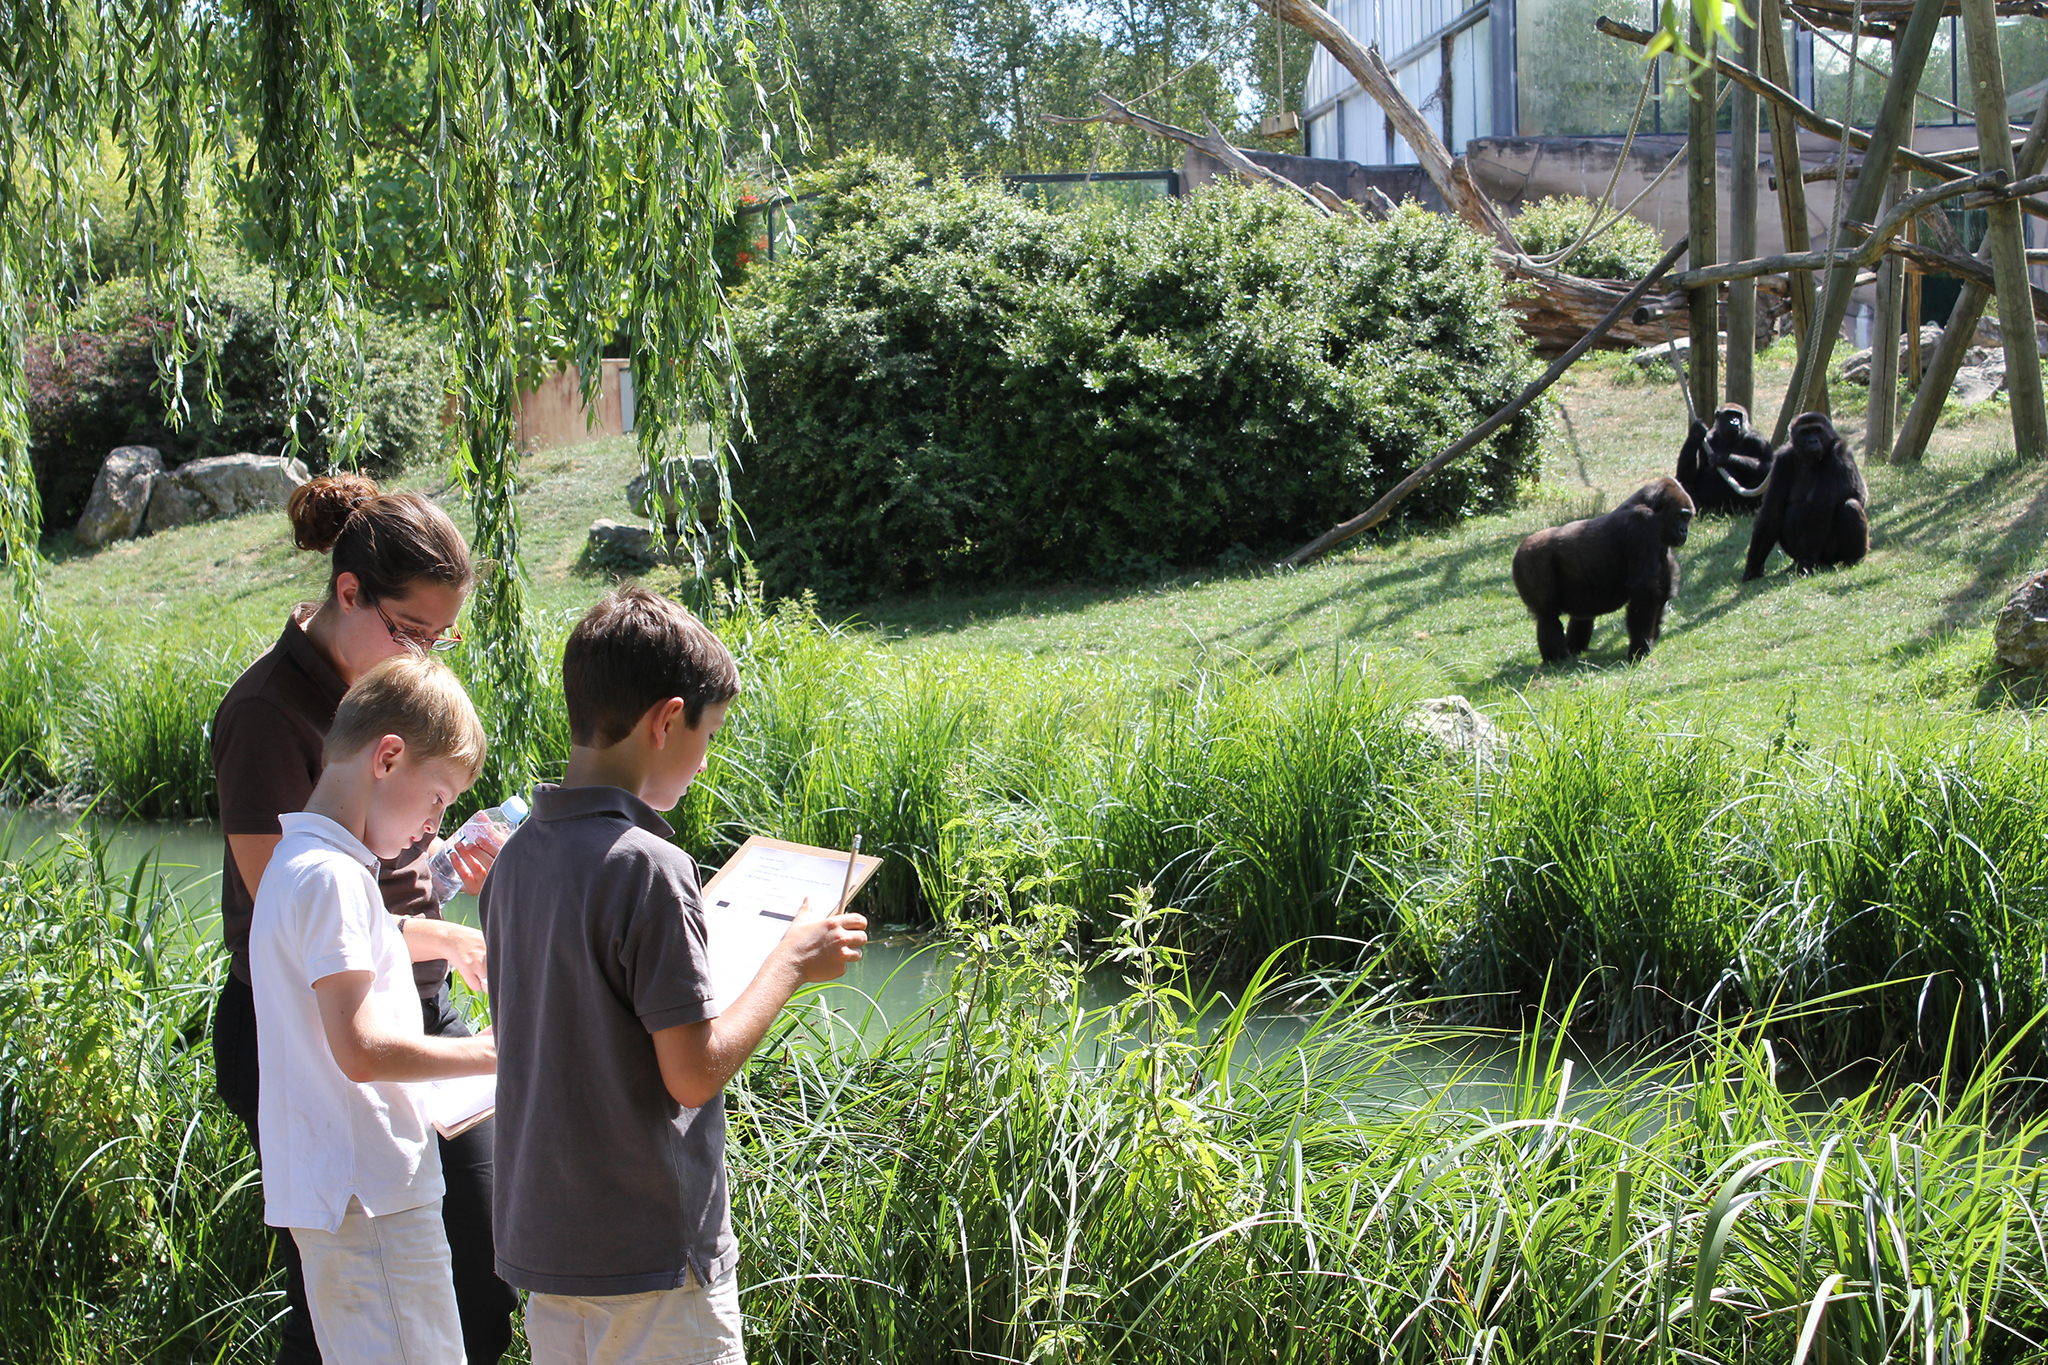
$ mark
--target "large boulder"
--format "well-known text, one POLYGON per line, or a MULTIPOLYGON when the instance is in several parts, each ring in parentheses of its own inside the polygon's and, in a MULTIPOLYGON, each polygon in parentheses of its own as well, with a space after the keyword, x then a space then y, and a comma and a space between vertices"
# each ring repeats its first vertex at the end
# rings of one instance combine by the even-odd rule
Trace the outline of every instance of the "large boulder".
POLYGON ((602 518, 594 522, 588 530, 585 557, 592 566, 623 573, 640 573, 654 566, 660 557, 650 528, 602 518))
POLYGON ((149 504, 144 529, 151 534, 179 526, 253 511, 283 507, 294 490, 311 480, 306 466, 301 460, 244 453, 192 461, 157 477, 149 504))
POLYGON ((630 508, 651 521, 658 520, 667 532, 675 533, 683 517, 689 516, 706 526, 717 525, 721 510, 717 463, 711 455, 678 455, 662 460, 652 481, 646 472, 639 473, 627 484, 626 495, 630 508), (658 495, 658 515, 654 495, 658 495))
POLYGON ((140 533, 156 482, 164 475, 164 466, 158 449, 145 446, 124 446, 113 449, 105 459, 74 533, 80 544, 93 548, 140 533))
POLYGON ((1997 617, 1994 627, 1994 645, 1998 659, 2011 668, 2048 673, 2048 570, 2026 579, 2012 593, 1997 617))

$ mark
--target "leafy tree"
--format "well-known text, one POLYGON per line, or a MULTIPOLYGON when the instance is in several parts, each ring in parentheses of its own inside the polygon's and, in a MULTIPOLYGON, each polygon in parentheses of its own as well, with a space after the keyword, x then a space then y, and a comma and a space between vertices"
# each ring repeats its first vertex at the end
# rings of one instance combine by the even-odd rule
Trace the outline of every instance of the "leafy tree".
MULTIPOLYGON (((708 413, 721 431, 741 402, 711 239, 734 207, 735 114, 759 89, 760 11, 719 0, 436 0, 240 0, 228 7, 133 0, 0 0, 0 336, 0 543, 32 634, 41 620, 35 553, 39 516, 28 446, 24 345, 74 260, 86 180, 103 169, 101 130, 113 129, 130 197, 156 226, 144 273, 170 326, 158 343, 174 415, 211 399, 178 383, 195 355, 205 376, 219 341, 207 309, 201 230, 219 196, 233 188, 251 217, 251 238, 281 278, 287 353, 302 408, 317 379, 337 404, 343 457, 364 439, 360 337, 384 282, 403 269, 439 271, 462 411, 455 465, 475 504, 478 556, 492 563, 473 608, 494 733, 492 782, 508 785, 528 775, 538 673, 521 569, 512 414, 522 375, 555 358, 575 360, 594 389, 600 352, 621 332, 637 365, 640 441, 651 463, 675 443, 692 413, 708 413), (412 224, 395 244, 372 227, 402 196, 414 197, 412 224), (389 65, 358 71, 368 35, 382 35, 389 65)), ((772 129, 765 110, 751 110, 751 124, 772 129)))
MULTIPOLYGON (((1254 138, 1258 113, 1298 105, 1313 45, 1303 33, 1285 28, 1287 84, 1280 88, 1275 27, 1250 0, 1104 0, 1080 7, 1044 0, 847 0, 793 0, 784 10, 790 36, 787 81, 798 92, 811 133, 808 159, 825 162, 860 147, 905 157, 928 171, 1047 171, 1157 167, 1171 152, 1143 134, 1119 127, 1049 127, 1041 115, 1093 113, 1097 90, 1135 100, 1146 113, 1198 128, 1209 119, 1242 140, 1254 138)), ((797 148, 783 147, 784 156, 801 161, 797 148)))

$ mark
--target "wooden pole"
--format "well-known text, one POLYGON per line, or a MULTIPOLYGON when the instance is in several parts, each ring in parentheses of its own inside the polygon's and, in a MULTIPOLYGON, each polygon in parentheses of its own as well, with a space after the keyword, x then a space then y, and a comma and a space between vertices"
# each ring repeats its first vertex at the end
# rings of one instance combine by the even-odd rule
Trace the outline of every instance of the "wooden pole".
MULTIPOLYGON (((1910 20, 1896 41, 1894 65, 1880 112, 1870 134, 1866 155, 1843 215, 1844 224, 1871 222, 1877 215, 1905 129, 1911 125, 1930 46, 1943 16, 1944 0, 1915 0, 1910 20)), ((1855 287, 1857 269, 1850 263, 1831 270, 1815 319, 1814 343, 1803 348, 1778 421, 1781 428, 1798 412, 1817 409, 1825 402, 1827 375, 1833 351, 1855 287)))
MULTIPOLYGON (((1852 148, 1868 150, 1875 144, 1875 136, 1843 125, 1814 111, 1781 86, 1717 56, 1713 63, 1720 74, 1754 91, 1768 101, 1786 110, 1798 125, 1836 141, 1847 141, 1852 148)), ((1895 147, 1889 150, 1916 170, 1940 180, 1952 179, 1963 173, 1956 167, 1936 158, 1915 152, 1899 152, 1895 147)), ((1601 16, 1594 25, 1598 32, 1639 45, 1646 45, 1654 39, 1654 33, 1601 16)), ((1923 52, 1921 60, 1924 71, 1925 56, 1923 52)))
MULTIPOLYGON (((1893 465, 1919 463, 1976 330, 1991 292, 1974 283, 1965 283, 1921 381, 1890 458, 1893 465)), ((2017 158, 2017 172, 2022 179, 2037 175, 2048 162, 2048 91, 2044 91, 2029 134, 2017 158)), ((1988 260, 1987 252, 1979 252, 1979 260, 1988 260)))
MULTIPOLYGON (((1988 242, 1991 249, 2016 452, 2027 460, 2048 457, 2048 413, 2044 413, 2039 350, 2030 299, 2023 224, 2018 204, 2007 202, 1990 206, 1988 242)), ((1994 0, 1961 0, 1961 10, 1975 103, 1982 169, 2014 169, 1994 0)))
MULTIPOLYGON (((1924 371, 1921 316, 1923 303, 1924 271, 1914 270, 1906 273, 1904 318, 1907 335, 1907 360, 1905 374, 1909 387, 1917 392, 1924 371)), ((1917 221, 1908 225, 1905 235, 1909 241, 1918 241, 1917 221)), ((1868 458, 1875 459, 1875 451, 1868 458)))
MULTIPOLYGON (((1730 255, 1736 260, 1746 260, 1756 256, 1758 195, 1758 97, 1752 90, 1738 85, 1732 94, 1732 162, 1730 196, 1731 231, 1730 255)), ((1754 406, 1754 365, 1756 330, 1756 286, 1752 280, 1729 285, 1726 397, 1750 411, 1754 406)), ((1759 28, 1739 22, 1741 64, 1754 71, 1759 61, 1759 28)))
POLYGON ((1554 362, 1546 371, 1497 412, 1400 481, 1366 511, 1338 525, 1279 561, 1282 567, 1295 567, 1315 557, 1335 545, 1372 528, 1385 519, 1395 505, 1431 476, 1504 425, 1551 386, 1641 300, 1688 250, 1688 242, 1682 239, 1596 323, 1554 362))
MULTIPOLYGON (((1688 109, 1687 156, 1689 264, 1696 269, 1718 262, 1718 202, 1716 186, 1717 140, 1715 128, 1717 111, 1716 84, 1710 44, 1695 16, 1689 33, 1692 47, 1708 56, 1707 66, 1693 73, 1688 109)), ((1700 286, 1689 291, 1689 369, 1693 411, 1704 419, 1718 407, 1719 286, 1700 286)))
MULTIPOLYGON (((1785 250, 1790 254, 1812 249, 1797 126, 1790 111, 1773 100, 1769 105, 1772 157, 1785 250)), ((1759 0, 1759 46, 1764 77, 1788 91, 1792 85, 1779 0, 1759 0)), ((1816 289, 1811 275, 1801 272, 1788 277, 1790 310, 1795 338, 1803 351, 1816 307, 1816 289)), ((1783 430, 1774 433, 1773 443, 1784 440, 1783 430)))
MULTIPOLYGON (((1897 383, 1900 365, 1899 343, 1904 299, 1903 259, 1889 253, 1877 263, 1876 307, 1869 374, 1869 400, 1866 411, 1864 458, 1874 459, 1891 450, 1896 420, 1897 383)), ((1887 197, 1886 209, 1904 192, 1902 172, 1892 178, 1892 188, 1887 197)))

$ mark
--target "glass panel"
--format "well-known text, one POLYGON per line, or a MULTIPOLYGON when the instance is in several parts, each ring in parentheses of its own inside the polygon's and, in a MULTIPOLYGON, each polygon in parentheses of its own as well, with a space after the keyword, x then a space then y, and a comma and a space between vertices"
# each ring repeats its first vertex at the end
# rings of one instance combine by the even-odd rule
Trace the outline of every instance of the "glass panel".
MULTIPOLYGON (((1960 26, 1952 18, 1938 28, 1919 87, 1916 119, 1922 126, 1971 121, 1969 92, 1960 26), (1956 113, 1948 105, 1957 103, 1964 112, 1956 113)), ((1815 33, 1812 40, 1816 109, 1829 118, 1842 119, 1847 96, 1850 38, 1845 34, 1824 30, 1815 33)), ((1891 69, 1891 44, 1866 38, 1856 48, 1864 64, 1856 74, 1854 124, 1870 127, 1881 108, 1891 69)))
MULTIPOLYGON (((1603 13, 1640 27, 1654 26, 1655 9, 1649 0, 1518 0, 1516 19, 1517 67, 1520 102, 1519 130, 1523 136, 1619 134, 1626 131, 1644 80, 1645 67, 1640 48, 1600 36, 1592 24, 1603 13)), ((1645 110, 1644 128, 1650 128, 1650 113, 1645 110)))
POLYGON ((2041 99, 2043 82, 2048 82, 2048 24, 2038 19, 2002 19, 1999 24, 2001 57, 2008 96, 2008 118, 2014 124, 2029 125, 2041 99))

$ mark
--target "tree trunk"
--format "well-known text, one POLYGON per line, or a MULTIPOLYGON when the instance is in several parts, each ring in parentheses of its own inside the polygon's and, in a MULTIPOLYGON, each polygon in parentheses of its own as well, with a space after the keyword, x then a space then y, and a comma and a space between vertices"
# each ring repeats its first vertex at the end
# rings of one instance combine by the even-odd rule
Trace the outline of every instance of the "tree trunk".
MULTIPOLYGON (((1739 85, 1733 93, 1730 202, 1731 220, 1730 256, 1738 261, 1755 257, 1757 246, 1758 96, 1739 85)), ((1749 410, 1754 407, 1754 361, 1756 337, 1756 287, 1754 281, 1739 281, 1728 287, 1727 398, 1749 410)), ((1754 71, 1759 64, 1759 28, 1738 21, 1743 64, 1754 71)))
MULTIPOLYGON (((2038 459, 2048 455, 2048 414, 2044 414, 2040 360, 2025 257, 2024 229, 2018 204, 2007 202, 1990 207, 1988 239, 1996 285, 1996 298, 2003 339, 2015 448, 2022 458, 2038 459)), ((1982 169, 2013 169, 2004 80, 1993 0, 1960 0, 1976 108, 1982 169)))
MULTIPOLYGON (((1902 138, 1914 115, 1919 85, 1933 38, 1941 20, 1944 0, 1916 0, 1911 20, 1898 39, 1893 69, 1861 170, 1842 218, 1845 229, 1852 223, 1867 223, 1876 218, 1902 138)), ((1855 284, 1856 266, 1842 264, 1831 271, 1816 320, 1812 344, 1801 347, 1800 360, 1780 415, 1780 426, 1801 410, 1822 410, 1825 403, 1828 368, 1855 284)), ((1944 166, 1942 179, 1954 178, 1956 172, 1944 166)))

